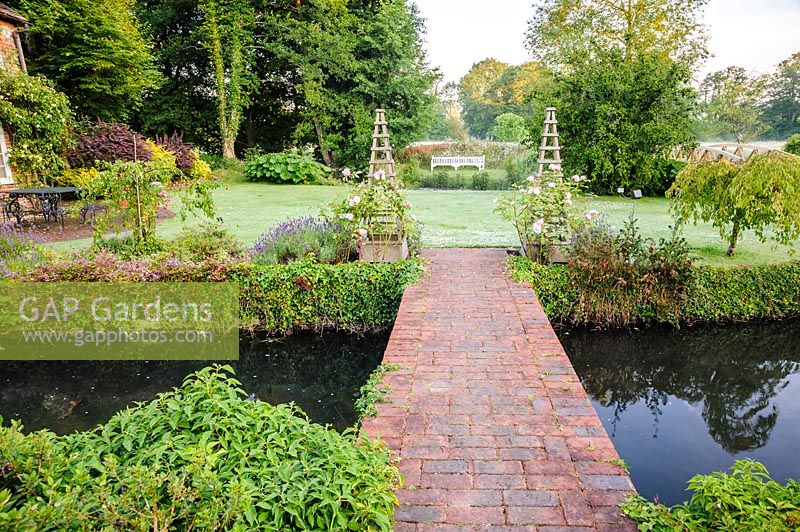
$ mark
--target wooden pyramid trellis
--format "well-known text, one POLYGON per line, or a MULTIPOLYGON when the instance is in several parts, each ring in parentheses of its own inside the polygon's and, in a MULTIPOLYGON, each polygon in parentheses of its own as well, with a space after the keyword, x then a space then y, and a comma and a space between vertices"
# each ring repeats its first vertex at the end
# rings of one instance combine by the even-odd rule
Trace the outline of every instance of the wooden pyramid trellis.
POLYGON ((376 113, 368 176, 370 183, 374 182, 374 177, 375 173, 382 169, 385 173, 387 178, 392 178, 396 177, 395 163, 393 159, 392 149, 389 141, 388 124, 386 117, 385 109, 376 109, 376 113))
POLYGON ((546 115, 543 128, 542 137, 537 164, 537 175, 541 176, 550 164, 554 164, 561 165, 560 150, 556 116, 555 117, 556 109, 551 107, 546 109, 546 115))

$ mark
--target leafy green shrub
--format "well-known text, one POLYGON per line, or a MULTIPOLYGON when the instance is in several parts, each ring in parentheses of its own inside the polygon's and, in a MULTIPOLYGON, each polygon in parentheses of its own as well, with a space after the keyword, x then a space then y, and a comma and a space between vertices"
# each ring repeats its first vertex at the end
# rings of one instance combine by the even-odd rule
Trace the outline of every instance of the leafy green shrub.
MULTIPOLYGON (((707 321, 781 319, 800 315, 800 261, 782 264, 753 267, 738 267, 724 268, 700 266, 692 268, 691 274, 686 283, 678 317, 682 322, 707 321)), ((559 265, 538 265, 525 258, 515 257, 509 261, 512 276, 518 281, 530 283, 549 318, 554 321, 576 322, 587 313, 601 314, 601 309, 578 310, 579 290, 572 273, 567 267, 559 265)), ((631 322, 640 322, 649 319, 656 321, 672 321, 654 314, 653 309, 645 307, 637 310, 645 315, 631 315, 631 322)), ((605 299, 615 298, 615 294, 606 294, 605 299)))
POLYGON ((475 173, 472 177, 472 189, 477 190, 489 190, 489 176, 488 172, 482 171, 475 173))
POLYGON ((61 186, 73 186, 83 190, 91 190, 97 181, 99 174, 99 170, 95 168, 88 168, 68 169, 61 173, 56 179, 57 184, 61 186))
POLYGON ((52 83, 42 76, 30 76, 23 73, 14 73, 3 67, 0 71, 0 121, 13 142, 13 147, 10 151, 10 161, 17 171, 36 180, 48 177, 66 167, 64 154, 69 144, 69 134, 73 121, 67 97, 55 90, 52 83))
POLYGON ((244 177, 250 181, 263 181, 277 183, 308 183, 325 177, 332 173, 330 169, 316 161, 311 156, 292 153, 275 153, 257 156, 246 161, 244 169, 244 177))
POLYGON ((154 238, 147 241, 139 241, 132 236, 112 236, 110 237, 98 237, 94 239, 93 248, 98 251, 107 251, 123 259, 129 259, 137 257, 143 257, 158 253, 164 250, 166 246, 166 242, 158 238, 154 238))
POLYGON ((420 170, 420 166, 418 162, 414 160, 399 165, 398 172, 398 176, 402 181, 406 188, 417 188, 421 186, 422 178, 420 170))
POLYGON ((397 500, 393 490, 399 486, 399 473, 387 450, 374 441, 349 431, 343 434, 309 422, 299 409, 290 405, 273 406, 257 400, 249 401, 229 366, 206 368, 187 378, 180 389, 159 395, 154 401, 122 411, 94 430, 59 437, 47 431, 24 435, 18 422, 0 430, 0 528, 90 530, 94 529, 163 530, 181 529, 232 530, 262 529, 279 530, 390 530, 397 500))
POLYGON ((189 170, 184 174, 186 178, 193 181, 202 180, 207 180, 213 178, 212 170, 208 163, 207 163, 199 157, 195 157, 189 170))
POLYGON ((354 243, 352 237, 344 232, 343 228, 326 220, 310 217, 292 219, 278 225, 261 235, 253 247, 254 262, 264 264, 284 264, 289 262, 305 260, 310 256, 321 263, 330 264, 341 263, 348 260, 354 247, 354 243))
POLYGON ((634 496, 622 505, 623 513, 640 523, 639 530, 667 531, 672 530, 710 530, 729 531, 736 530, 791 531, 800 527, 800 483, 790 480, 785 487, 771 479, 765 467, 757 462, 746 459, 736 461, 729 474, 718 472, 707 475, 697 475, 689 481, 688 488, 693 491, 691 499, 686 503, 669 508, 634 496))
POLYGON ((795 134, 790 137, 784 145, 783 150, 789 153, 800 156, 800 134, 795 134))
POLYGON ((245 250, 241 243, 230 233, 222 227, 215 225, 205 225, 200 229, 184 230, 169 244, 168 249, 179 259, 199 262, 208 259, 225 260, 232 257, 245 257, 245 250))

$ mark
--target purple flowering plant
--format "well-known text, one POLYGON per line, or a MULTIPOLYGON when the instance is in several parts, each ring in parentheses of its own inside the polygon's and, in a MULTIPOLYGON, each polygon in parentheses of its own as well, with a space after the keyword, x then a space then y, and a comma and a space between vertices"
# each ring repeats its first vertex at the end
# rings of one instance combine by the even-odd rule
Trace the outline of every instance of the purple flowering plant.
POLYGON ((340 263, 348 260, 354 244, 341 225, 337 223, 324 218, 307 216, 292 219, 278 224, 262 234, 253 246, 254 262, 280 264, 302 260, 310 257, 322 263, 340 263))

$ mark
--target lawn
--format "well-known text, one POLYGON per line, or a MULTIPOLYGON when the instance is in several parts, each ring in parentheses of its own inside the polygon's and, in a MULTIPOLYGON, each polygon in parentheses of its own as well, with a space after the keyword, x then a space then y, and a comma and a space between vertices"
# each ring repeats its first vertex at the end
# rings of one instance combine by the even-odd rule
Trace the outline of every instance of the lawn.
MULTIPOLYGON (((519 245, 513 227, 493 212, 493 199, 499 193, 494 191, 451 191, 422 189, 408 191, 408 196, 414 207, 413 211, 424 224, 423 243, 426 247, 502 247, 519 245)), ((226 228, 245 243, 253 243, 261 233, 272 225, 293 217, 319 214, 320 210, 335 198, 345 196, 349 190, 344 187, 258 184, 241 182, 228 182, 215 192, 217 208, 226 228)), ((752 233, 747 233, 740 244, 737 256, 731 260, 723 255, 726 249, 717 231, 708 224, 688 227, 685 235, 700 263, 721 265, 754 264, 786 261, 792 259, 784 248, 773 249, 770 244, 760 244, 752 233)), ((611 224, 618 227, 632 212, 639 221, 643 234, 656 238, 669 236, 672 223, 666 199, 648 198, 636 201, 621 198, 604 197, 585 200, 585 209, 596 209, 606 216, 611 224)), ((159 236, 172 237, 181 230, 180 216, 159 224, 159 236)), ((56 248, 63 249, 86 245, 88 240, 54 244, 56 248)))

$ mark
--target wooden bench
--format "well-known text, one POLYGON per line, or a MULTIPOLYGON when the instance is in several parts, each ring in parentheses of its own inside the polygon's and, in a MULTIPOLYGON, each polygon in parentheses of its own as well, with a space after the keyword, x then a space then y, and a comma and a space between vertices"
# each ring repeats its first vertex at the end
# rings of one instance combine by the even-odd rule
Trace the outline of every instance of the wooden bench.
POLYGON ((485 156, 468 157, 456 156, 451 157, 431 157, 431 170, 439 166, 450 166, 457 170, 461 167, 468 166, 473 166, 481 170, 485 169, 485 156))

